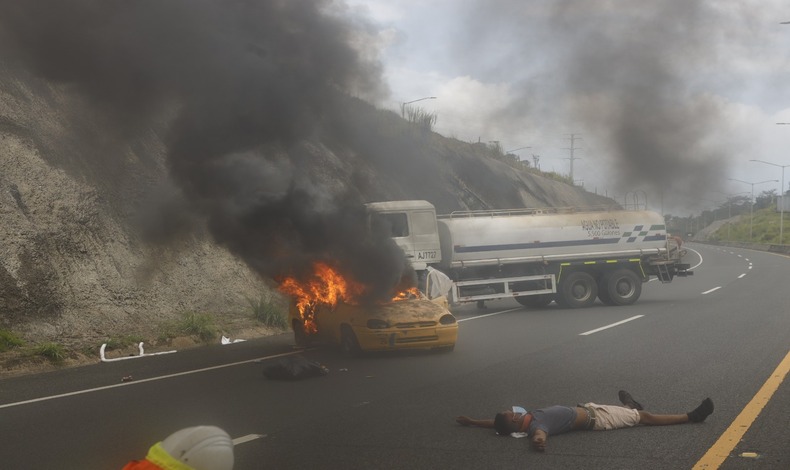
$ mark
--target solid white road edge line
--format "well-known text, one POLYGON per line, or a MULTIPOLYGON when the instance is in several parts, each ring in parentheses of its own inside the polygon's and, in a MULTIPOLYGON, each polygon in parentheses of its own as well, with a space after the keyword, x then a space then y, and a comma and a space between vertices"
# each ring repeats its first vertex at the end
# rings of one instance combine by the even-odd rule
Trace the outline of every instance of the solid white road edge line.
POLYGON ((637 315, 618 322, 602 327, 579 334, 580 335, 589 335, 601 331, 620 325, 642 317, 645 315, 637 315))
POLYGON ((120 387, 161 380, 213 370, 269 359, 288 356, 301 353, 302 351, 291 352, 242 361, 199 369, 166 375, 122 383, 66 393, 0 405, 0 409, 6 408, 61 398, 83 394, 120 387))
POLYGON ((694 266, 693 266, 688 269, 692 270, 700 266, 703 262, 703 258, 702 256, 698 251, 691 248, 685 248, 688 250, 692 251, 698 255, 699 259, 699 263, 694 266))
POLYGON ((703 292, 700 294, 705 295, 711 293, 720 289, 721 289, 721 286, 717 286, 717 287, 711 289, 703 292))

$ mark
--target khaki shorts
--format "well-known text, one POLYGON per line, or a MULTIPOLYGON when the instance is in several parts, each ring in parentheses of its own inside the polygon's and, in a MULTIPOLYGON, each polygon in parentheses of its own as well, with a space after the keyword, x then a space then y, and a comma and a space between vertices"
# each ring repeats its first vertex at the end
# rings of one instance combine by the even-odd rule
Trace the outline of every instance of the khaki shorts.
POLYGON ((640 416, 638 410, 627 408, 621 406, 601 405, 593 403, 585 403, 584 406, 590 408, 594 408, 596 421, 593 430, 608 430, 624 428, 636 426, 640 421, 640 416))

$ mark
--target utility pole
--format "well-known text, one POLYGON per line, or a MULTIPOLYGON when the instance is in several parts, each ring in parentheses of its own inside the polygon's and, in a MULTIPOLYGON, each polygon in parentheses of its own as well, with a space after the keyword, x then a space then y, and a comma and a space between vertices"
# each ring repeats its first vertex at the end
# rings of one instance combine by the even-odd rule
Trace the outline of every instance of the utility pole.
POLYGON ((534 164, 534 168, 538 170, 540 170, 539 160, 540 162, 540 156, 536 154, 533 154, 532 156, 534 164))
POLYGON ((575 157, 574 153, 576 149, 575 144, 576 139, 581 140, 581 137, 574 134, 570 134, 568 138, 569 138, 570 142, 570 148, 565 148, 570 151, 569 163, 569 176, 571 181, 575 186, 574 173, 574 161, 580 157, 575 157))

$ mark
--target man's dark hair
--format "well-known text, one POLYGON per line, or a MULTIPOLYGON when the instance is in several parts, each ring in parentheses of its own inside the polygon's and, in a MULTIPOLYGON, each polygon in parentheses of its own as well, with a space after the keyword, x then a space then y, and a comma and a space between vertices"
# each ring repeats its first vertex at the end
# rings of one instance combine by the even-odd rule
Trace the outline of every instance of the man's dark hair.
POLYGON ((508 436, 512 433, 518 431, 515 424, 504 414, 500 412, 495 415, 494 422, 494 427, 498 435, 503 436, 508 436))

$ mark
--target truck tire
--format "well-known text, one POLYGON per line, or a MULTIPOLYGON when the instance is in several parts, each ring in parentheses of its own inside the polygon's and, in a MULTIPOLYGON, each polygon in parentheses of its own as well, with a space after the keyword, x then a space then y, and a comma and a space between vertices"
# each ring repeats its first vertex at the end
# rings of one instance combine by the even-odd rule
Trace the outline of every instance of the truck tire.
POLYGON ((562 306, 568 308, 579 308, 591 306, 595 301, 598 294, 598 286, 592 275, 582 271, 576 271, 568 274, 560 281, 557 298, 558 303, 562 306))
POLYGON ((344 324, 341 328, 341 339, 340 344, 342 352, 347 355, 354 357, 359 357, 362 353, 362 351, 356 336, 350 326, 344 324))
POLYGON ((642 281, 636 273, 629 269, 618 269, 606 275, 604 279, 607 295, 609 299, 608 304, 618 306, 634 304, 641 295, 642 285, 642 281))
POLYGON ((607 305, 613 305, 608 291, 607 284, 608 280, 606 274, 599 279, 598 284, 598 297, 601 301, 603 303, 607 305))
POLYGON ((537 294, 539 295, 519 296, 515 297, 516 301, 523 306, 530 308, 539 308, 546 307, 555 297, 551 294, 537 294))

